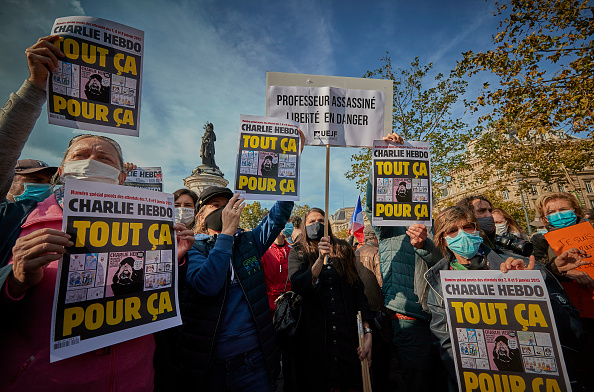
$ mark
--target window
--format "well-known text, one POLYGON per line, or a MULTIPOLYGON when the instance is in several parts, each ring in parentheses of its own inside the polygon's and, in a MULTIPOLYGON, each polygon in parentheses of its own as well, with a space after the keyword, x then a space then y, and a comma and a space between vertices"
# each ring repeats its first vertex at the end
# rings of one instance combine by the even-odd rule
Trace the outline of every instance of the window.
POLYGON ((587 193, 593 193, 592 181, 584 181, 587 193))
POLYGON ((509 192, 507 190, 503 190, 505 191, 502 191, 502 196, 504 200, 509 200, 509 192))
POLYGON ((531 185, 531 189, 532 195, 538 195, 538 190, 536 186, 537 185, 531 185))
POLYGON ((563 184, 558 184, 559 193, 560 192, 565 192, 565 188, 563 184))

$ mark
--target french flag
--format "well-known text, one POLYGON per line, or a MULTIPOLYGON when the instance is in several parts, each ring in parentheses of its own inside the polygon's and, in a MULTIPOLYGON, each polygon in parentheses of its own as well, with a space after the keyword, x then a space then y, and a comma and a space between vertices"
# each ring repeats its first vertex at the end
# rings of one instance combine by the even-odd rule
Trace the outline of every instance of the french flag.
POLYGON ((354 210, 351 218, 349 231, 349 235, 354 235, 360 244, 364 244, 364 232, 363 234, 364 227, 363 212, 362 210, 360 196, 358 198, 357 204, 354 210))

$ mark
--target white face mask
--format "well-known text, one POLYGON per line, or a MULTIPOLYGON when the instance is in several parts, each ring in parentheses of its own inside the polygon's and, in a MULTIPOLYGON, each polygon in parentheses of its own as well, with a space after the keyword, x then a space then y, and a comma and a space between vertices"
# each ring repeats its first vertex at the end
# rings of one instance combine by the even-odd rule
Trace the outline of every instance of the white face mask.
POLYGON ((190 225, 194 220, 194 209, 185 207, 176 207, 175 210, 175 219, 177 223, 180 223, 186 226, 190 225))
POLYGON ((111 184, 119 184, 119 175, 122 173, 117 169, 107 164, 91 159, 84 159, 64 162, 61 177, 62 182, 70 178, 86 181, 90 181, 111 184))
POLYGON ((496 230, 496 235, 502 235, 507 232, 508 224, 507 222, 503 222, 505 223, 495 224, 496 230))

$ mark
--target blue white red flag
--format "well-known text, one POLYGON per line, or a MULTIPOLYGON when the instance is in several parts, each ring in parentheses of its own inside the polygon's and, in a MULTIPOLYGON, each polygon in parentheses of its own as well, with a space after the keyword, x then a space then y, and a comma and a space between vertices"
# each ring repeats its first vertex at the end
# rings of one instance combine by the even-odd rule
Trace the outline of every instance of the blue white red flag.
POLYGON ((363 212, 362 210, 360 196, 358 198, 357 204, 354 210, 351 218, 349 231, 349 235, 354 235, 357 239, 360 244, 364 244, 364 232, 363 234, 364 227, 363 212))

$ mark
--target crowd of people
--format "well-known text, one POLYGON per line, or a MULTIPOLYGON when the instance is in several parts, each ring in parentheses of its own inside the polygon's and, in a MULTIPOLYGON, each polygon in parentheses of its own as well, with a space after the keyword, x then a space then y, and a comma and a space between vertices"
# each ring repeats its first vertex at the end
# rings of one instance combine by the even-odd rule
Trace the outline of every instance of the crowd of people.
MULTIPOLYGON (((408 227, 365 227, 365 242, 358 248, 335 236, 330 228, 324 236, 326 211, 314 207, 301 216, 292 215, 293 202, 279 200, 251 232, 239 228, 245 201, 226 187, 209 187, 199 195, 187 189, 174 191, 181 326, 109 346, 96 351, 49 363, 51 316, 59 259, 73 243, 71 236, 62 231, 63 183, 71 179, 123 185, 129 166, 119 145, 109 137, 85 134, 72 139, 58 168, 34 159, 18 160, 45 102, 47 77, 64 54, 52 43, 57 37, 43 37, 26 51, 30 76, 16 93, 12 93, 0 113, 0 226, 3 241, 0 245, 0 301, 3 317, 0 327, 0 391, 62 390, 173 391, 274 391, 280 382, 283 391, 363 391, 361 361, 370 364, 373 390, 454 391, 458 386, 440 279, 442 270, 540 270, 548 289, 569 376, 575 391, 594 389, 590 352, 594 347, 594 321, 580 316, 559 282, 573 281, 592 290, 594 279, 576 268, 588 263, 589 253, 574 248, 557 255, 540 232, 528 238, 510 215, 481 195, 468 197, 438 213, 431 228, 418 223, 408 227), (302 309, 294 339, 280 350, 272 320, 278 297, 289 289, 300 296, 302 309), (514 249, 499 239, 512 236, 531 246, 514 249), (364 338, 359 342, 357 316, 361 319, 364 338)), ((585 211, 573 194, 560 192, 542 195, 535 204, 548 232, 592 220, 592 211, 585 211)), ((368 180, 366 214, 371 214, 372 186, 368 180)), ((384 139, 401 144, 403 139, 394 133, 384 139)))

